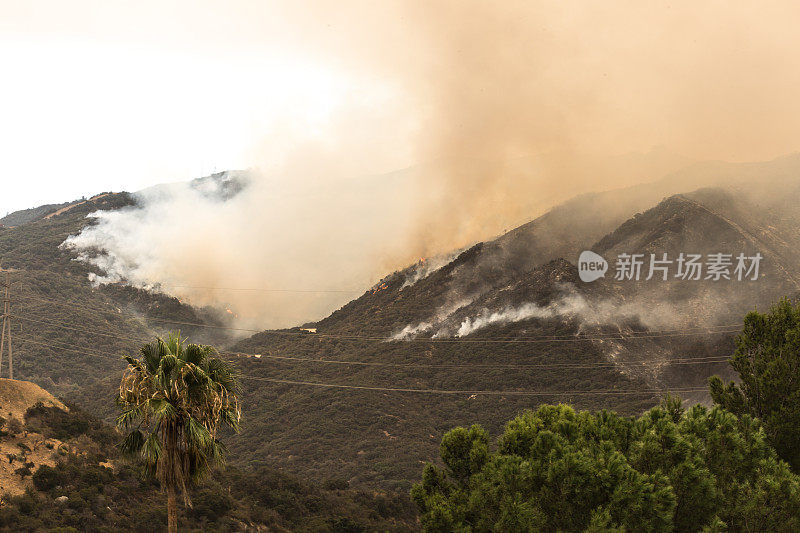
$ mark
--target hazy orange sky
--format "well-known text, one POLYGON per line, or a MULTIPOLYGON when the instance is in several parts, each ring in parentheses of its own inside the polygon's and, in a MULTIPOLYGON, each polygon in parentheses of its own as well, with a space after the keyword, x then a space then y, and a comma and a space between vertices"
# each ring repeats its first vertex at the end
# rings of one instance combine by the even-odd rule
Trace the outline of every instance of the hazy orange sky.
MULTIPOLYGON (((800 31, 800 5, 792 2, 482 1, 152 2, 15 2, 0 0, 0 142, 5 179, 13 184, 0 199, 0 212, 111 190, 136 190, 155 183, 183 180, 229 168, 256 168, 258 181, 242 197, 223 205, 196 198, 190 191, 179 192, 168 204, 149 202, 141 211, 105 213, 101 224, 81 236, 79 249, 103 248, 108 279, 123 279, 140 286, 323 288, 363 290, 382 276, 423 256, 450 251, 503 232, 576 194, 653 180, 696 159, 763 160, 796 151, 800 142, 800 31)), ((289 325, 323 316, 349 299, 350 295, 184 291, 179 295, 196 303, 232 306, 244 321, 261 326, 289 325)))
MULTIPOLYGON (((768 158, 796 150, 800 133, 800 115, 795 100, 800 88, 799 6, 793 2, 518 2, 422 1, 390 2, 28 1, 1 0, 0 5, 0 66, 5 78, 0 90, 0 137, 5 175, 17 186, 0 200, 1 211, 113 189, 136 189, 152 183, 185 179, 225 168, 273 164, 301 146, 321 146, 350 172, 379 173, 428 161, 468 156, 504 166, 514 158, 548 152, 614 154, 659 149, 691 157, 745 160, 768 158)), ((457 167, 436 170, 446 187, 463 172, 457 167)))

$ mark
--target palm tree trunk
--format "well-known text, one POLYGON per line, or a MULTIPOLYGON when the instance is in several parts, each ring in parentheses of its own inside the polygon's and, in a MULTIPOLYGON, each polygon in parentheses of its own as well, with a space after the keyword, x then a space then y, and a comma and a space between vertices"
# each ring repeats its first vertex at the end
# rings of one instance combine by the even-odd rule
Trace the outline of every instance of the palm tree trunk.
POLYGON ((168 533, 177 533, 177 509, 175 488, 173 484, 168 484, 167 489, 167 500, 168 522, 168 533))
POLYGON ((177 447, 177 432, 174 423, 166 424, 166 455, 165 459, 166 473, 164 480, 166 485, 167 495, 168 527, 168 533, 177 533, 177 514, 175 466, 177 447))

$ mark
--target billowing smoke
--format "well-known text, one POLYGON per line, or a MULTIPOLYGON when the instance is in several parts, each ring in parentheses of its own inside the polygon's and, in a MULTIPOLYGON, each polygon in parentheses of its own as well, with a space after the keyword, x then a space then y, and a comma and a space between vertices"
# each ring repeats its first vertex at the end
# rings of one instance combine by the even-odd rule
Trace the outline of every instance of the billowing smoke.
POLYGON ((106 252, 93 260, 113 279, 117 276, 140 286, 159 285, 196 303, 226 303, 244 317, 263 326, 287 325, 319 317, 347 300, 351 294, 188 289, 182 287, 361 290, 388 271, 502 232, 577 194, 653 180, 696 159, 761 160, 796 150, 800 132, 798 31, 793 27, 800 8, 792 2, 720 4, 622 2, 585 4, 513 1, 501 2, 466 1, 374 3, 319 2, 281 7, 279 16, 267 9, 251 13, 232 10, 225 25, 212 18, 208 33, 212 43, 232 27, 231 39, 255 49, 261 46, 284 48, 335 68, 353 79, 350 98, 339 112, 344 119, 322 133, 311 127, 310 140, 288 149, 298 127, 288 118, 290 136, 280 126, 268 142, 253 142, 253 166, 262 169, 246 192, 223 204, 184 191, 163 199, 143 199, 142 209, 99 215, 98 224, 69 242, 78 249, 98 248, 106 252), (282 32, 264 32, 260 25, 279 19, 282 32), (388 87, 384 97, 370 100, 369 87, 388 87), (358 180, 354 178, 406 167, 407 171, 358 180), (292 151, 291 164, 274 164, 292 151))
POLYGON ((438 309, 436 313, 430 320, 421 322, 415 325, 405 325, 402 329, 391 336, 389 340, 408 340, 429 332, 451 316, 460 309, 470 304, 472 300, 468 298, 464 298, 448 304, 438 309))
MULTIPOLYGON (((558 318, 568 321, 576 321, 579 332, 590 331, 596 327, 609 326, 618 327, 622 324, 635 324, 653 330, 687 327, 698 324, 687 321, 687 315, 680 305, 666 301, 655 301, 645 293, 626 299, 605 297, 601 298, 588 297, 580 292, 573 283, 556 284, 559 293, 547 303, 524 302, 512 305, 488 306, 469 298, 442 305, 430 318, 417 324, 409 324, 390 336, 387 340, 404 341, 419 338, 443 339, 468 336, 483 329, 534 319, 545 319, 558 318)), ((708 301, 704 307, 712 308, 711 315, 717 314, 722 303, 708 301)))
POLYGON ((461 323, 455 335, 459 337, 467 336, 478 330, 489 326, 517 322, 533 318, 550 318, 556 316, 566 316, 583 311, 587 306, 585 299, 578 295, 572 295, 560 299, 546 306, 540 306, 534 303, 526 303, 517 307, 507 307, 499 311, 491 311, 484 309, 475 317, 467 317, 461 323))
POLYGON ((694 160, 715 159, 746 161, 776 157, 798 149, 800 114, 794 96, 800 88, 800 59, 794 52, 800 40, 790 20, 800 14, 800 7, 787 1, 769 5, 727 4, 604 2, 588 5, 514 0, 506 2, 432 2, 403 4, 395 19, 406 23, 410 57, 392 47, 381 57, 384 63, 397 59, 400 79, 421 115, 420 134, 415 138, 419 160, 424 162, 417 226, 413 241, 423 255, 483 239, 520 224, 556 203, 583 192, 618 187, 655 179, 694 160))
POLYGON ((245 188, 229 199, 186 183, 154 188, 137 194, 137 206, 119 211, 102 211, 92 215, 96 222, 63 244, 79 254, 79 259, 96 266, 101 273, 90 276, 94 283, 125 282, 137 287, 162 291, 197 305, 214 305, 228 308, 245 324, 262 328, 295 325, 320 317, 363 292, 381 274, 380 267, 398 260, 388 256, 405 231, 397 206, 401 205, 402 181, 393 186, 373 183, 369 178, 341 183, 270 180, 266 176, 250 172, 245 188), (395 200, 385 205, 375 203, 379 190, 395 200))

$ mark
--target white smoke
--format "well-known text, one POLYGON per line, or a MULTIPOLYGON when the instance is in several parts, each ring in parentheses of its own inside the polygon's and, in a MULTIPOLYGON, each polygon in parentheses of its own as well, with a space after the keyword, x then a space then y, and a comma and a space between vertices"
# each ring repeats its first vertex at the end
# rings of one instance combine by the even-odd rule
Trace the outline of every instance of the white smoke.
POLYGON ((626 328, 634 322, 650 329, 686 327, 686 314, 676 306, 667 302, 653 302, 636 298, 626 301, 607 298, 593 300, 578 292, 573 284, 566 283, 558 285, 561 295, 546 305, 527 302, 514 306, 506 306, 499 309, 483 308, 463 318, 458 317, 470 311, 460 311, 470 305, 475 298, 457 300, 455 303, 444 305, 429 319, 418 324, 408 325, 390 336, 389 340, 408 340, 419 335, 435 331, 430 337, 435 338, 465 337, 487 327, 518 322, 534 318, 543 319, 561 317, 567 320, 577 320, 581 332, 585 327, 608 326, 626 328))
POLYGON ((465 298, 443 306, 439 309, 431 319, 419 323, 415 325, 407 325, 400 331, 391 335, 389 340, 407 340, 420 334, 431 330, 451 316, 460 309, 470 304, 472 300, 465 298))
POLYGON ((400 331, 390 336, 390 340, 407 340, 432 329, 435 325, 431 322, 421 322, 416 325, 407 325, 400 331))
POLYGON ((62 246, 78 254, 78 259, 98 268, 90 280, 96 284, 123 282, 139 288, 160 290, 195 305, 210 305, 233 310, 243 325, 268 328, 290 326, 321 318, 361 293, 386 271, 388 265, 397 264, 407 230, 403 180, 379 177, 291 180, 282 175, 277 179, 254 173, 246 189, 233 197, 218 194, 224 179, 215 185, 206 181, 158 186, 136 194, 137 206, 115 211, 100 211, 90 215, 95 221, 78 234, 68 237, 62 246), (392 202, 380 200, 388 194, 392 202))
POLYGON ((406 278, 400 290, 413 285, 419 281, 426 278, 454 260, 464 249, 462 248, 450 253, 437 255, 430 258, 420 260, 406 278))
POLYGON ((464 319, 454 336, 461 337, 466 336, 488 326, 522 321, 533 318, 550 318, 556 316, 570 316, 584 313, 589 307, 586 301, 580 294, 570 294, 559 299, 544 307, 539 306, 534 303, 526 303, 516 307, 507 307, 500 311, 492 312, 484 308, 477 317, 464 319))

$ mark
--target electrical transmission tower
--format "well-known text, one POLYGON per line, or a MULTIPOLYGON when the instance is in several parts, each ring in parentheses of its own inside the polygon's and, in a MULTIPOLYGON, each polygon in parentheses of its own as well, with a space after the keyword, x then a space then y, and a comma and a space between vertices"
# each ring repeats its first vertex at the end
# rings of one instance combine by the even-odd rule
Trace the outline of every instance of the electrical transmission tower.
POLYGON ((0 266, 0 275, 5 274, 1 287, 2 289, 2 301, 3 305, 2 322, 2 327, 0 330, 0 377, 2 377, 2 365, 6 342, 8 347, 8 375, 9 379, 13 379, 13 355, 11 331, 11 304, 10 291, 12 283, 11 280, 11 273, 18 271, 15 269, 4 269, 0 266))

